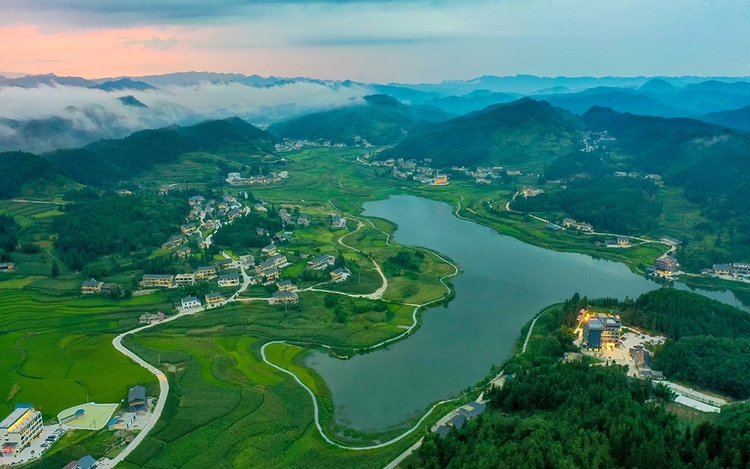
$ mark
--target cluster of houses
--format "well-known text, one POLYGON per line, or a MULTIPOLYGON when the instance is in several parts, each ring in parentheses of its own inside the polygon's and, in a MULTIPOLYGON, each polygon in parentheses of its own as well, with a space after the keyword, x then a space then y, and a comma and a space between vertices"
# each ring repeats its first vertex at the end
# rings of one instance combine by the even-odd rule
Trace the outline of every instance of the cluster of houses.
POLYGON ((607 144, 608 144, 617 140, 613 137, 609 136, 607 131, 600 132, 588 132, 583 136, 582 143, 582 147, 580 151, 588 153, 593 152, 599 149, 605 150, 607 144))
POLYGON ((491 184, 493 179, 497 179, 502 177, 504 172, 504 168, 500 166, 492 167, 477 167, 475 171, 462 166, 452 166, 450 171, 462 173, 467 176, 475 179, 475 183, 480 184, 491 184))
POLYGON ((282 171, 278 172, 272 172, 266 175, 254 175, 247 178, 242 177, 240 172, 229 172, 226 180, 230 185, 235 186, 261 184, 269 184, 281 181, 285 179, 288 179, 289 175, 287 171, 282 171))
POLYGON ((428 158, 418 161, 413 159, 405 160, 401 158, 395 159, 391 158, 381 161, 373 161, 370 165, 377 166, 391 167, 393 176, 397 178, 404 179, 411 178, 424 184, 439 186, 448 185, 448 175, 439 173, 438 170, 429 166, 433 159, 428 158))
POLYGON ((714 264, 711 269, 707 269, 702 272, 705 274, 725 278, 733 280, 738 279, 750 279, 750 263, 724 263, 722 264, 714 264))
POLYGON ((152 324, 162 322, 165 318, 165 314, 162 312, 158 312, 157 314, 145 313, 140 316, 139 321, 140 324, 152 324))
POLYGON ((639 179, 646 179, 651 180, 656 182, 661 181, 662 177, 657 174, 644 174, 637 172, 626 172, 618 171, 614 173, 614 176, 619 177, 627 177, 639 179))
POLYGON ((299 214, 296 218, 285 209, 287 208, 281 208, 278 212, 279 217, 281 220, 283 225, 296 225, 305 227, 309 226, 310 222, 308 215, 304 214, 299 214))
POLYGON ((594 232, 594 228, 591 224, 584 222, 578 222, 571 218, 564 218, 562 221, 562 227, 574 229, 585 232, 590 232, 588 233, 594 232))
MULTIPOLYGON (((300 149, 306 146, 321 147, 328 147, 343 148, 348 146, 343 143, 333 143, 330 141, 292 140, 286 140, 282 143, 275 145, 275 151, 280 152, 291 151, 296 149, 300 149)), ((367 140, 363 139, 359 136, 356 136, 352 138, 356 147, 363 146, 368 147, 368 148, 373 146, 367 140)))

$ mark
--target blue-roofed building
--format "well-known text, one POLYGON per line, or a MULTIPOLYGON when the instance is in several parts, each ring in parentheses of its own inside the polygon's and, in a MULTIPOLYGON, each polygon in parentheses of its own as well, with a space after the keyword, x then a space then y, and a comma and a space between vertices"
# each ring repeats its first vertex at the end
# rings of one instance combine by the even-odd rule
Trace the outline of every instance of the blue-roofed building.
POLYGON ((90 455, 86 455, 77 462, 76 469, 92 469, 96 468, 97 464, 97 460, 90 455))

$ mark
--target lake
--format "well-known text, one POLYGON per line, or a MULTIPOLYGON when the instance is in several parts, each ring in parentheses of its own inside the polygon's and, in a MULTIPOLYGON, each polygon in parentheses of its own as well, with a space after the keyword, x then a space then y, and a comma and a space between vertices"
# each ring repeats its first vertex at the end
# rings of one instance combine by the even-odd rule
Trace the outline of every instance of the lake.
MULTIPOLYGON (((577 292, 590 298, 607 297, 634 298, 661 285, 633 273, 622 263, 594 259, 588 255, 556 252, 524 243, 487 227, 454 217, 451 205, 413 196, 395 196, 385 200, 366 203, 364 215, 387 219, 399 225, 394 239, 401 244, 427 247, 448 256, 460 265, 463 274, 453 278, 457 296, 448 306, 429 309, 422 313, 422 325, 411 337, 374 352, 342 361, 320 352, 312 353, 305 362, 322 376, 332 393, 335 421, 359 430, 376 431, 405 426, 434 402, 447 398, 476 383, 489 373, 491 366, 503 362, 524 325, 546 306, 569 298, 577 292)), ((729 292, 701 292, 711 297, 750 311, 729 292)))

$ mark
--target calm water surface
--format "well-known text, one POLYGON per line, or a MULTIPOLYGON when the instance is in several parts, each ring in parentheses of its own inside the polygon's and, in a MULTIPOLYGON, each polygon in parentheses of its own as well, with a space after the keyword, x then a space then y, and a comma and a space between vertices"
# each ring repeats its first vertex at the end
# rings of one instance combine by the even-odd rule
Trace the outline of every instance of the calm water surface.
MULTIPOLYGON (((500 234, 490 228, 456 218, 448 204, 411 196, 396 196, 389 199, 365 204, 365 215, 385 218, 399 225, 394 239, 402 244, 427 247, 444 254, 460 264, 464 273, 453 280, 457 295, 447 308, 440 307, 423 312, 421 328, 409 338, 381 350, 342 361, 316 351, 307 360, 307 365, 315 369, 325 380, 332 393, 336 421, 356 429, 372 431, 406 425, 410 419, 422 413, 431 403, 451 396, 482 379, 494 364, 500 364, 507 356, 523 325, 544 307, 571 297, 576 292, 589 297, 635 297, 661 285, 633 273, 624 264, 603 260, 596 260, 586 255, 557 252, 530 245, 500 234)), ((713 298, 747 309, 729 292, 701 292, 713 298)))

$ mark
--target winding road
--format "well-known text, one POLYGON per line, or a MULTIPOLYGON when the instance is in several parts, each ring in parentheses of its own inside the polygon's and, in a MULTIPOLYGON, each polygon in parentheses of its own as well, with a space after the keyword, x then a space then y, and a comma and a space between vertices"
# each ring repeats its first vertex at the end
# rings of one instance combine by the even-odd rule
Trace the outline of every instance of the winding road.
POLYGON ((138 364, 156 376, 159 382, 160 391, 158 399, 148 423, 138 434, 132 442, 128 444, 122 452, 114 458, 108 461, 102 463, 97 467, 113 467, 124 460, 147 436, 156 424, 164 408, 169 390, 169 384, 168 379, 164 373, 141 358, 122 344, 122 339, 127 336, 155 326, 161 324, 175 320, 181 317, 190 315, 203 309, 196 309, 181 312, 162 321, 145 325, 123 333, 114 338, 112 343, 116 350, 130 358, 138 364))
MULTIPOLYGON (((168 379, 164 373, 141 358, 122 344, 123 338, 161 324, 204 310, 202 307, 190 310, 183 311, 160 322, 141 326, 121 334, 114 338, 112 343, 116 350, 128 357, 156 376, 159 382, 160 392, 150 420, 132 442, 116 457, 100 464, 100 467, 112 468, 116 466, 138 447, 155 426, 163 411, 170 388, 168 379)), ((260 350, 263 361, 270 366, 293 377, 295 381, 309 393, 313 403, 315 424, 321 437, 328 443, 342 449, 360 451, 382 448, 400 441, 419 428, 426 418, 438 407, 456 399, 449 399, 438 402, 425 413, 415 425, 400 435, 386 442, 368 446, 346 446, 332 440, 324 431, 319 419, 319 406, 314 392, 302 382, 296 374, 273 363, 266 356, 266 347, 273 344, 296 345, 283 341, 272 341, 263 345, 260 350)), ((439 279, 447 291, 443 297, 421 304, 406 304, 415 308, 412 314, 412 325, 401 334, 368 347, 353 350, 354 354, 373 350, 406 337, 416 329, 419 323, 418 318, 419 310, 441 301, 453 293, 452 288, 446 283, 446 279, 456 276, 460 272, 457 266, 435 252, 428 251, 437 258, 453 267, 454 272, 439 279)), ((382 284, 374 293, 357 295, 308 287, 305 291, 318 291, 354 297, 381 299, 388 286, 388 282, 380 266, 374 259, 370 259, 382 280, 382 284)), ((238 294, 246 289, 250 278, 240 264, 243 281, 242 287, 228 301, 269 301, 269 298, 237 298, 238 294)), ((361 220, 351 217, 358 222, 357 229, 341 236, 338 240, 339 245, 359 253, 363 252, 344 243, 343 238, 359 230, 365 226, 361 220)), ((386 235, 386 244, 390 246, 390 234, 376 227, 371 221, 367 220, 373 228, 386 235)), ((305 346, 331 349, 329 345, 312 343, 305 346)), ((232 258, 225 253, 221 253, 227 258, 232 258)))

